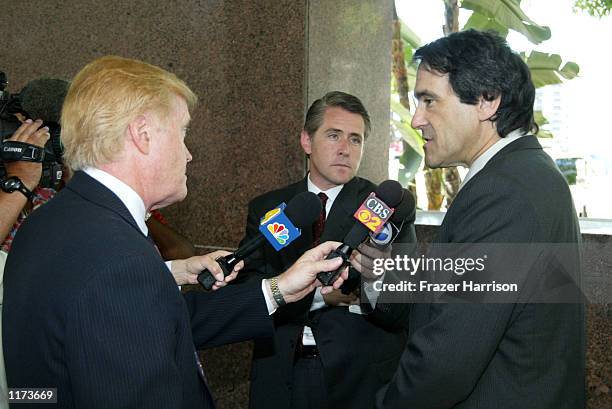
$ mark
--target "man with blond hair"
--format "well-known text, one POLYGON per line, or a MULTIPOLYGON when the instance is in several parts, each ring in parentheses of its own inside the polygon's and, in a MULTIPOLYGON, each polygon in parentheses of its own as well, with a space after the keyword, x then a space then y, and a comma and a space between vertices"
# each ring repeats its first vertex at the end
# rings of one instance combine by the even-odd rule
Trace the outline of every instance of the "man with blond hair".
MULTIPOLYGON (((117 57, 104 57, 91 62, 76 75, 64 103, 61 121, 66 163, 76 172, 70 182, 54 199, 26 220, 15 240, 5 268, 4 347, 9 388, 55 388, 52 397, 57 398, 57 408, 210 408, 214 405, 194 349, 271 335, 272 327, 270 316, 281 303, 298 301, 314 288, 317 273, 338 268, 339 260, 322 260, 339 243, 327 242, 305 254, 287 270, 273 279, 229 287, 212 293, 195 292, 181 295, 169 270, 193 275, 207 268, 216 276, 215 290, 235 278, 237 271, 225 278, 214 259, 226 252, 217 252, 165 264, 148 238, 144 214, 186 198, 186 164, 193 159, 183 141, 197 96, 180 80, 168 71, 139 61, 117 57)), ((38 407, 30 398, 22 407, 38 407)))

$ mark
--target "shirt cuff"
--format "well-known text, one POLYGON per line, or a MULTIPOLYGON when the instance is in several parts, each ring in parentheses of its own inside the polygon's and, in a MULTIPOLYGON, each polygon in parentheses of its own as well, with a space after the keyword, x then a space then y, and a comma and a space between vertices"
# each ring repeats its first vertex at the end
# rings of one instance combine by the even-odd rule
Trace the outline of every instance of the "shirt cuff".
MULTIPOLYGON (((165 261, 165 263, 169 271, 172 272, 172 260, 168 261, 165 261)), ((181 289, 181 285, 178 285, 179 292, 181 289)))

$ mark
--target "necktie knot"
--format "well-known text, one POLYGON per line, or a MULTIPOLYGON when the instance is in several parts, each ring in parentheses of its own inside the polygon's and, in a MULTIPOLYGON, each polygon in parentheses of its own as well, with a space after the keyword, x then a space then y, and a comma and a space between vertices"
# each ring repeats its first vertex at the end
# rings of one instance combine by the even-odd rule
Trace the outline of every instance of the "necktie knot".
POLYGON ((323 209, 323 212, 325 212, 325 208, 328 198, 328 197, 325 193, 321 192, 317 195, 321 201, 323 209))

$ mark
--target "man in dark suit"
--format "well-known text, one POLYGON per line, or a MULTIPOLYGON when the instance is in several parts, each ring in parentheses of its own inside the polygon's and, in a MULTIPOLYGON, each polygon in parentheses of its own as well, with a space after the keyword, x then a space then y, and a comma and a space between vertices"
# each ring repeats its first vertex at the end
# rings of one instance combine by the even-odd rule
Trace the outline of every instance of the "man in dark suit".
POLYGON ((269 280, 234 286, 211 294, 198 292, 181 295, 170 272, 196 273, 208 268, 217 278, 215 290, 235 278, 236 271, 225 279, 214 259, 223 252, 165 263, 147 236, 145 212, 182 200, 187 195, 185 167, 192 158, 183 141, 196 97, 190 89, 174 75, 144 62, 116 57, 104 57, 91 62, 75 76, 62 111, 62 136, 66 150, 65 161, 75 172, 74 177, 56 197, 26 220, 17 236, 6 265, 3 328, 8 386, 14 388, 57 388, 57 408, 214 408, 195 347, 213 346, 271 334, 273 327, 269 316, 282 304, 299 300, 313 288, 316 275, 322 268, 328 271, 339 266, 340 262, 321 260, 339 243, 325 243, 306 254, 284 273, 269 280))
MULTIPOLYGON (((372 408, 376 390, 388 381, 396 366, 405 341, 405 334, 401 326, 384 328, 361 309, 355 294, 345 295, 338 291, 322 296, 317 292, 297 303, 280 308, 274 319, 276 331, 273 338, 256 340, 253 357, 250 398, 250 407, 254 409, 325 408, 372 408)), ((300 143, 309 159, 309 173, 303 180, 253 199, 249 207, 245 241, 255 236, 259 219, 266 210, 292 197, 299 192, 310 191, 320 195, 325 212, 311 231, 307 231, 290 247, 280 252, 267 248, 246 262, 244 275, 253 274, 257 277, 271 277, 288 267, 304 252, 320 241, 329 240, 341 241, 355 223, 353 214, 369 193, 375 190, 375 184, 356 176, 370 126, 368 113, 359 98, 342 92, 330 92, 313 103, 307 113, 300 143)), ((410 220, 403 227, 396 241, 415 244, 414 228, 410 220)), ((388 254, 362 247, 362 251, 373 257, 388 254)))
MULTIPOLYGON (((480 296, 468 291, 456 295, 444 293, 446 303, 423 303, 413 305, 410 312, 409 339, 394 378, 377 396, 377 408, 391 409, 462 408, 535 409, 584 407, 584 358, 583 305, 573 297, 545 303, 556 282, 579 280, 579 227, 569 188, 553 162, 530 132, 538 131, 532 114, 535 92, 528 67, 497 34, 469 30, 442 38, 417 50, 414 57, 420 62, 415 89, 418 105, 411 125, 423 132, 426 165, 435 168, 464 164, 469 171, 439 230, 436 242, 449 248, 459 242, 468 255, 488 244, 505 246, 498 255, 510 263, 502 268, 502 277, 520 284, 518 293, 509 303, 506 296, 491 294, 484 296, 490 303, 473 302, 480 296), (556 246, 564 246, 564 255, 549 250, 556 246), (455 303, 453 297, 472 302, 455 303)), ((499 271, 486 267, 482 273, 496 276, 499 271)), ((465 280, 480 276, 465 272, 465 280)), ((421 279, 428 278, 427 272, 421 272, 421 279)))

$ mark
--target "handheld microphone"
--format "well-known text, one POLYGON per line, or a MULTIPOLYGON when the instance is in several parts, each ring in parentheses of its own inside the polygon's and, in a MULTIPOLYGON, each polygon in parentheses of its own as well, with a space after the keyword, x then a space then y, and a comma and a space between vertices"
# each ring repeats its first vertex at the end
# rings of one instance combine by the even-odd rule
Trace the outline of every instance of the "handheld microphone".
MULTIPOLYGON (((383 251, 394 242, 405 222, 413 223, 415 219, 415 204, 414 195, 404 188, 400 204, 394 210, 392 217, 385 225, 381 232, 377 234, 369 233, 368 245, 383 251)), ((359 287, 361 282, 361 273, 350 267, 348 277, 340 288, 343 294, 349 294, 359 287)))
POLYGON ((62 79, 52 78, 40 78, 28 82, 24 88, 20 91, 19 97, 22 109, 27 113, 29 118, 34 119, 41 119, 44 125, 48 127, 51 136, 46 147, 47 155, 52 154, 53 158, 51 160, 56 161, 61 163, 64 151, 60 136, 60 122, 62 106, 70 85, 68 81, 62 79))
MULTIPOLYGON (((302 192, 291 199, 285 208, 284 203, 266 213, 260 223, 260 233, 236 250, 236 252, 216 259, 225 276, 231 274, 235 266, 267 241, 278 251, 287 246, 302 233, 298 230, 311 226, 319 216, 321 209, 321 201, 313 192, 302 192)), ((203 270, 198 276, 197 280, 205 289, 210 290, 216 281, 215 277, 207 270, 203 270)))
POLYGON ((19 96, 22 108, 28 115, 31 119, 42 119, 44 123, 51 122, 59 124, 60 120, 62 106, 70 84, 69 82, 61 79, 51 78, 40 78, 28 82, 24 88, 20 91, 19 96))
POLYGON ((369 245, 377 248, 383 250, 387 247, 394 241, 402 226, 407 221, 410 223, 415 220, 415 203, 414 196, 407 189, 403 189, 402 200, 395 210, 391 218, 384 227, 382 231, 378 234, 370 233, 369 241, 369 245))
POLYGON ((388 180, 381 183, 373 194, 369 195, 357 210, 354 216, 357 220, 343 241, 343 244, 329 254, 326 259, 331 259, 337 257, 341 257, 343 261, 342 265, 336 270, 328 272, 322 272, 317 275, 317 279, 325 286, 333 284, 342 271, 349 263, 349 258, 353 250, 357 248, 364 240, 368 235, 370 231, 379 232, 384 228, 385 222, 389 220, 394 212, 393 207, 397 206, 402 199, 402 190, 401 185, 396 181, 392 180, 388 180))

